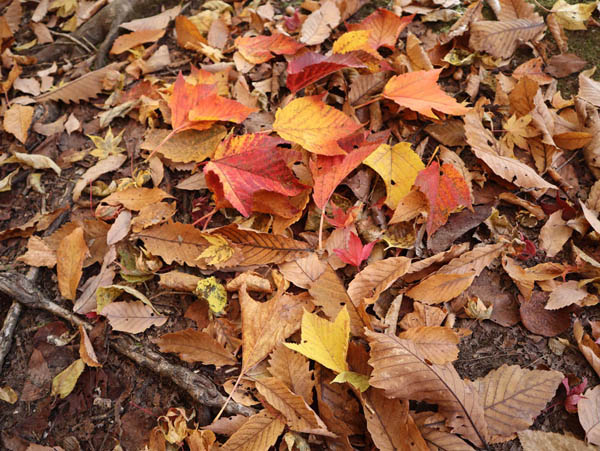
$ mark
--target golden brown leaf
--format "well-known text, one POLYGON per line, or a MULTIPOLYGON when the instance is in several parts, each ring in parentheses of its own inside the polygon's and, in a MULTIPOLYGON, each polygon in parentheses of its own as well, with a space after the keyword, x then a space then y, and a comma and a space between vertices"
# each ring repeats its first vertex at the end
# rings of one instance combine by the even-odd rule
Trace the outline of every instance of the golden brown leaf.
POLYGON ((28 132, 33 118, 34 108, 30 106, 26 106, 17 104, 13 104, 4 114, 3 124, 4 130, 14 135, 24 145, 28 137, 28 132))
POLYGON ((76 227, 72 232, 61 240, 57 250, 57 266, 58 284, 61 295, 67 299, 72 300, 76 299, 76 293, 82 273, 83 265, 84 260, 89 251, 84 238, 84 233, 82 228, 76 227))
POLYGON ((569 435, 563 435, 558 433, 533 430, 526 430, 518 433, 519 439, 524 451, 538 451, 542 450, 563 451, 597 451, 597 448, 569 435))
POLYGON ((142 332, 154 325, 159 327, 167 321, 167 317, 157 315, 151 307, 139 301, 133 302, 113 302, 104 307, 101 312, 102 315, 107 317, 113 329, 119 331, 126 332, 134 334, 142 332))
POLYGON ((148 251, 154 255, 159 256, 169 265, 175 261, 179 264, 186 264, 190 266, 201 266, 201 262, 198 257, 209 245, 208 241, 204 238, 205 234, 190 224, 174 223, 168 223, 160 226, 153 227, 145 230, 141 234, 137 235, 144 243, 148 251))
POLYGON ((367 330, 366 334, 371 348, 371 355, 369 363, 374 369, 370 379, 371 386, 383 389, 387 397, 424 401, 437 404, 440 412, 446 417, 447 424, 454 432, 464 436, 478 446, 484 446, 488 433, 481 401, 471 382, 462 380, 451 364, 437 365, 428 363, 418 352, 415 344, 411 341, 367 330))
POLYGON ((227 441, 220 449, 224 451, 268 451, 283 431, 285 424, 281 416, 274 417, 265 411, 261 411, 248 419, 227 441))
POLYGON ((473 382, 483 403, 486 420, 492 443, 502 442, 514 438, 514 434, 528 428, 553 397, 564 375, 557 371, 527 370, 515 365, 505 365, 490 372, 484 377, 473 382))
POLYGON ((103 81, 106 76, 113 71, 118 70, 124 63, 113 63, 98 70, 85 74, 78 78, 39 96, 35 98, 39 102, 43 102, 51 100, 58 100, 68 104, 71 102, 78 103, 82 100, 88 100, 97 96, 103 88, 103 81))
POLYGON ((207 333, 193 329, 186 329, 177 332, 161 335, 155 342, 159 347, 161 352, 169 352, 178 353, 180 358, 187 362, 200 362, 206 365, 214 365, 218 367, 226 365, 235 365, 238 361, 221 344, 207 333))
POLYGON ((515 19, 503 21, 479 21, 471 24, 471 34, 469 43, 472 48, 479 51, 484 51, 495 57, 502 58, 510 57, 521 43, 537 39, 545 31, 545 25, 541 17, 539 20, 519 19, 515 19))
POLYGON ((458 436, 449 432, 449 431, 444 425, 444 418, 440 414, 428 412, 421 412, 413 415, 416 424, 422 436, 433 450, 456 451, 474 451, 474 448, 469 445, 458 436))
POLYGON ((447 327, 435 326, 420 326, 422 327, 411 328, 398 335, 399 338, 412 341, 415 345, 417 351, 422 357, 435 364, 442 365, 455 361, 458 357, 458 348, 459 338, 455 331, 447 327))
POLYGON ((255 379, 255 386, 258 391, 266 400, 269 404, 282 413, 291 429, 299 432, 316 434, 321 435, 331 435, 324 423, 308 405, 302 397, 294 393, 279 379, 274 377, 255 379))
POLYGON ((448 301, 458 296, 468 288, 472 283, 476 274, 473 270, 460 274, 434 274, 426 278, 420 283, 409 290, 406 295, 416 300, 427 303, 439 303, 448 301))
POLYGON ((161 201, 166 198, 172 198, 169 194, 158 188, 145 188, 131 187, 124 190, 116 192, 103 199, 103 203, 110 205, 123 205, 123 207, 129 210, 138 211, 147 206, 161 201))
POLYGON ((600 347, 584 330, 580 321, 577 319, 573 325, 573 334, 581 352, 597 374, 600 375, 600 347))
POLYGON ((595 445, 600 446, 600 385, 587 390, 577 404, 577 411, 580 423, 586 434, 586 440, 595 445))
POLYGON ((103 366, 99 363, 92 344, 83 326, 79 324, 80 341, 79 354, 84 363, 91 367, 101 367, 103 366))
POLYGON ((558 210, 550 215, 548 219, 541 229, 539 239, 539 247, 546 252, 547 257, 552 258, 561 251, 564 245, 572 235, 573 231, 571 227, 567 226, 567 222, 562 217, 562 210, 558 210))
POLYGON ((158 152, 173 162, 180 162, 184 163, 193 162, 201 162, 213 156, 218 145, 227 133, 225 127, 219 125, 215 125, 209 129, 200 131, 196 130, 186 130, 176 134, 160 145, 170 132, 169 130, 161 129, 152 129, 147 131, 143 142, 140 147, 141 149, 158 152))
POLYGON ((365 268, 357 274, 348 286, 348 293, 354 304, 358 304, 363 300, 369 304, 376 302, 382 292, 388 289, 395 281, 406 273, 410 266, 410 259, 403 257, 392 257, 371 263, 365 268))
POLYGON ((313 388, 315 384, 313 376, 313 371, 309 369, 309 362, 303 355, 292 350, 282 345, 278 345, 269 356, 269 373, 273 376, 279 378, 293 392, 301 396, 308 404, 312 404, 313 396, 313 388))
POLYGON ((37 267, 44 266, 51 268, 55 266, 57 262, 56 257, 56 252, 47 245, 44 240, 39 237, 34 235, 29 238, 27 245, 27 252, 17 258, 17 261, 21 261, 28 265, 37 267))

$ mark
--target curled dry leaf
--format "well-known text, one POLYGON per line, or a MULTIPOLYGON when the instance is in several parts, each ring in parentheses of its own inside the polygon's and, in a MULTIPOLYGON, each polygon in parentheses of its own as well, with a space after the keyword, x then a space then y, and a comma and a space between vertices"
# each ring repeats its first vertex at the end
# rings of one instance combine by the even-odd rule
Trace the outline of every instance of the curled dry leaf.
POLYGON ((122 165, 127 159, 127 155, 123 154, 116 155, 112 155, 99 161, 94 166, 90 167, 76 183, 73 190, 73 200, 78 201, 84 188, 99 177, 104 174, 115 170, 122 166, 122 165))
POLYGON ((440 412, 444 415, 448 426, 452 428, 452 432, 460 434, 478 446, 484 446, 488 435, 482 403, 475 388, 471 382, 461 378, 451 364, 441 365, 431 364, 420 354, 412 341, 367 330, 366 334, 371 347, 371 356, 368 362, 374 369, 369 382, 374 387, 383 389, 388 397, 429 402, 437 404, 440 412))
POLYGON ((581 352, 597 374, 600 375, 600 347, 584 330, 580 321, 577 319, 573 325, 573 334, 581 352))
POLYGON ((545 308, 549 310, 554 310, 566 307, 572 304, 577 304, 581 305, 584 299, 589 296, 587 289, 580 287, 577 281, 572 280, 567 282, 562 283, 551 292, 546 305, 545 308))
POLYGON ((25 106, 17 104, 13 104, 4 114, 3 125, 4 129, 15 136, 21 143, 25 144, 28 136, 28 132, 33 118, 34 108, 30 106, 25 106))
POLYGON ((91 367, 102 367, 98 360, 92 344, 89 338, 85 329, 82 325, 79 325, 80 342, 79 353, 81 360, 87 365, 91 367))
POLYGON ((546 252, 547 257, 553 257, 561 251, 564 245, 569 239, 573 233, 573 229, 567 225, 567 221, 562 218, 563 213, 562 210, 557 210, 556 212, 552 213, 546 222, 541 228, 540 233, 539 247, 546 252))
POLYGON ((491 371, 483 378, 477 379, 473 383, 483 403, 488 430, 491 435, 490 443, 496 443, 511 440, 517 432, 525 430, 532 424, 534 420, 552 399, 564 376, 563 374, 557 371, 529 370, 521 368, 517 365, 504 365, 499 368, 491 371))
POLYGON ((315 45, 324 42, 329 36, 332 30, 337 27, 341 20, 340 11, 334 1, 329 0, 324 2, 320 8, 309 15, 302 25, 300 41, 307 45, 315 45))

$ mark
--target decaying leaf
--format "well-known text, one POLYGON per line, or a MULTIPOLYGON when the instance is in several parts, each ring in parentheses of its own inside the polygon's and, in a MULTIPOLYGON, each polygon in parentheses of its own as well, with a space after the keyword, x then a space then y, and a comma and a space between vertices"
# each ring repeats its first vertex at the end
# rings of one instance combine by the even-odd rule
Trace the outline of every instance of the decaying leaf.
POLYGON ((54 378, 52 382, 52 395, 54 396, 58 395, 61 399, 67 397, 73 390, 81 374, 85 368, 85 364, 82 359, 78 359, 57 375, 54 378))
POLYGON ((151 307, 139 301, 133 302, 113 302, 103 308, 101 314, 107 318, 114 330, 126 332, 134 334, 143 332, 153 325, 159 327, 167 322, 167 317, 158 315, 151 307))
POLYGON ((162 335, 155 341, 162 352, 171 352, 178 353, 181 359, 188 362, 200 362, 206 365, 214 365, 218 367, 225 365, 235 365, 238 361, 224 347, 206 332, 199 331, 192 329, 187 329, 181 331, 162 335))

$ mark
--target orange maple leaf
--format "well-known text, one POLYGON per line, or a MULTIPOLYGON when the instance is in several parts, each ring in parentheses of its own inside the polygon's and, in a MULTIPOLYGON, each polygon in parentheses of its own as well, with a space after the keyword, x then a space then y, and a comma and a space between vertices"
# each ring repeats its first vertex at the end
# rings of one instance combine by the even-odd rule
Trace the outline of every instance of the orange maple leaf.
POLYGON ((444 164, 441 168, 443 174, 440 175, 440 166, 435 160, 425 169, 419 172, 414 184, 427 198, 429 205, 429 211, 426 228, 428 235, 431 236, 438 229, 447 222, 449 215, 462 207, 472 208, 470 193, 468 186, 462 176, 454 166, 450 164, 444 164))
POLYGON ((437 119, 437 116, 433 113, 432 109, 448 114, 459 115, 465 114, 471 109, 459 103, 452 97, 446 94, 437 83, 441 69, 436 69, 427 71, 416 71, 396 76, 391 78, 386 85, 383 92, 383 97, 392 100, 401 106, 411 109, 431 118, 437 119))

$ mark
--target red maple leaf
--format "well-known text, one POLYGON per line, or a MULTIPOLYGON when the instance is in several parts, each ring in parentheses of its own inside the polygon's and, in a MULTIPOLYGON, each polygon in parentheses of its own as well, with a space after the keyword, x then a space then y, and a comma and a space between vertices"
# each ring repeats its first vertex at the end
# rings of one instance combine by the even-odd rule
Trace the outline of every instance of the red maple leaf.
POLYGON ((426 197, 428 201, 429 207, 426 229, 429 236, 433 235, 440 227, 446 223, 450 214, 456 211, 461 207, 465 207, 472 209, 470 193, 468 186, 462 176, 454 166, 450 164, 445 164, 441 167, 442 173, 440 175, 440 166, 435 160, 430 166, 419 172, 414 184, 426 197))
POLYGON ((294 93, 314 82, 319 80, 332 73, 347 67, 365 67, 364 63, 354 55, 350 53, 346 54, 335 54, 327 56, 312 52, 307 52, 289 62, 287 73, 287 87, 294 93))
POLYGON ((285 142, 281 139, 268 136, 265 132, 231 137, 222 143, 216 151, 215 158, 204 166, 207 186, 215 193, 218 205, 222 205, 225 199, 244 216, 248 217, 252 211, 253 195, 259 190, 279 193, 288 196, 294 196, 302 192, 307 187, 298 181, 284 159, 284 154, 278 145, 285 142))
POLYGON ((562 383, 566 390, 567 394, 566 398, 564 402, 565 409, 570 413, 577 413, 577 405, 579 401, 583 398, 582 394, 585 390, 588 382, 586 376, 580 384, 570 387, 569 382, 567 377, 565 377, 562 382, 562 383))
POLYGON ((343 209, 332 203, 332 209, 333 217, 327 217, 326 215, 326 220, 333 226, 337 228, 341 228, 346 227, 350 225, 355 222, 357 216, 360 210, 360 206, 354 206, 345 211, 343 209))
POLYGON ((362 262, 368 258, 371 253, 376 241, 371 242, 363 246, 361 239, 351 231, 348 241, 347 249, 334 249, 335 254, 345 263, 350 264, 354 266, 359 267, 362 262))

